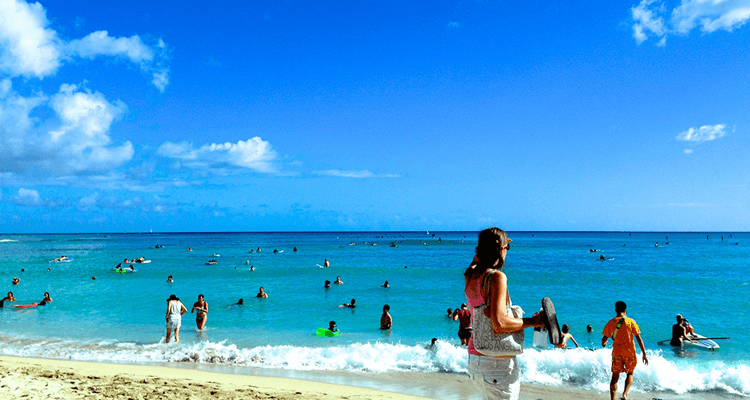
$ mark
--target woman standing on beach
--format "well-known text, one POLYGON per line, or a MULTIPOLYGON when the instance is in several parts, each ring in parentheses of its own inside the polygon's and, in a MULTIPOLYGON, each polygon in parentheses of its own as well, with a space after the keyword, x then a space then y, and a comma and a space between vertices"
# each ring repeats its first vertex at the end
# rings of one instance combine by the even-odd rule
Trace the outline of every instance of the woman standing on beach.
MULTIPOLYGON (((486 299, 489 307, 485 309, 492 323, 493 330, 498 333, 512 333, 529 327, 544 326, 541 315, 537 313, 531 318, 515 318, 507 315, 506 306, 509 298, 506 275, 502 272, 510 241, 504 231, 498 228, 489 228, 480 232, 474 260, 464 274, 465 280, 465 292, 469 308, 473 313, 474 308, 484 304, 486 299), (485 276, 490 270, 497 270, 488 279, 489 290, 482 287, 485 276)), ((520 391, 520 378, 516 356, 496 357, 482 355, 475 349, 473 335, 468 342, 469 362, 469 374, 476 387, 482 392, 484 399, 518 399, 520 391)))
POLYGON ((166 325, 166 343, 169 343, 172 330, 174 330, 175 343, 179 343, 179 330, 181 326, 181 316, 187 312, 186 308, 176 296, 173 294, 167 299, 168 305, 166 315, 167 324, 166 325))

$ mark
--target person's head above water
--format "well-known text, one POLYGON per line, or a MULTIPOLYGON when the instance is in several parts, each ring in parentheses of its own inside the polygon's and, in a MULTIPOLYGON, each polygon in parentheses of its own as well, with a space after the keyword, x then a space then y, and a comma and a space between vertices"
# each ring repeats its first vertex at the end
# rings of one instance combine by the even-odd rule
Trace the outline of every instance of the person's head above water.
POLYGON ((570 328, 568 324, 564 324, 561 328, 561 332, 564 333, 568 333, 570 328))
POLYGON ((244 301, 241 297, 236 304, 239 305, 243 305, 244 303, 244 301))

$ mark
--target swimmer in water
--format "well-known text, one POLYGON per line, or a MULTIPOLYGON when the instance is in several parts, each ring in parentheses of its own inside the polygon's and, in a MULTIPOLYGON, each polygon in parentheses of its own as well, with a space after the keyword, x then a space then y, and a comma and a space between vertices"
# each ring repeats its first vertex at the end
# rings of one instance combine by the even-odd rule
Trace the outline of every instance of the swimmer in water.
POLYGON ((20 278, 14 277, 12 279, 12 284, 14 285, 18 285, 19 282, 20 284, 20 278))
POLYGON ((338 332, 337 326, 335 321, 330 321, 329 323, 329 327, 328 329, 332 332, 338 332))
POLYGON ((447 310, 447 317, 452 319, 453 317, 453 313, 454 313, 453 309, 449 308, 447 310))
POLYGON ((575 345, 577 349, 579 346, 577 342, 574 338, 572 334, 569 333, 569 325, 565 324, 561 327, 561 331, 563 334, 562 343, 563 347, 561 348, 567 348, 566 344, 567 340, 571 340, 575 345))
POLYGON ((194 303, 191 313, 196 312, 196 325, 199 330, 203 330, 207 321, 208 306, 207 302, 205 302, 203 294, 199 294, 198 301, 194 303))
POLYGON ((264 291, 264 287, 260 287, 259 290, 258 294, 255 296, 258 298, 268 298, 268 294, 264 291))
POLYGON ((48 303, 53 301, 50 296, 49 292, 45 292, 44 294, 44 298, 43 298, 42 302, 48 303))
POLYGON ((346 303, 338 306, 339 308, 344 307, 350 308, 354 308, 356 307, 355 303, 355 299, 351 299, 351 301, 350 303, 346 303))
POLYGON ((390 286, 388 281, 386 280, 384 284, 384 285, 381 286, 384 288, 389 288, 390 286))
POLYGON ((250 269, 250 271, 255 271, 255 270, 254 266, 251 266, 250 269))
POLYGON ((340 276, 337 276, 336 281, 332 283, 337 284, 342 284, 345 282, 341 281, 340 276))
POLYGON ((330 267, 330 264, 327 258, 325 259, 324 260, 324 267, 330 267))
POLYGON ((324 288, 327 288, 325 289, 331 288, 331 282, 330 280, 326 280, 324 284, 324 288))

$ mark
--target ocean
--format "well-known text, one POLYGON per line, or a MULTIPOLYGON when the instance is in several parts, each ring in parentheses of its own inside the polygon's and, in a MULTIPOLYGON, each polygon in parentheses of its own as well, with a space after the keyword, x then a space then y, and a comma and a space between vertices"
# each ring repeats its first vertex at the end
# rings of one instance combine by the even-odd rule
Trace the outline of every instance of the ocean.
MULTIPOLYGON (((412 372, 466 375, 468 355, 457 337, 458 324, 447 317, 447 308, 457 308, 464 302, 462 273, 472 260, 478 232, 297 232, 293 233, 185 233, 0 235, 0 291, 12 291, 18 300, 0 309, 0 355, 130 363, 196 364, 259 370, 352 372, 362 374, 412 372), (190 311, 199 293, 210 303, 206 330, 198 331, 191 313, 184 315, 180 344, 164 342, 166 299, 175 293, 190 311), (119 274, 112 269, 126 257, 152 260, 147 264, 134 264, 137 273, 119 274), (315 331, 333 319, 342 333, 337 337, 317 337, 315 331), (379 325, 383 304, 389 304, 394 329, 381 332, 379 325), (54 301, 43 307, 19 308, 11 306, 39 302, 47 291, 54 301), (337 276, 345 283, 324 289, 325 280, 335 281, 337 276), (270 297, 263 299, 254 297, 262 285, 270 297), (433 337, 438 339, 435 351, 424 348, 433 337), (337 307, 356 298, 355 309, 337 307), (74 258, 69 262, 49 262, 63 255, 74 258), (13 276, 22 279, 18 285, 11 285, 13 276), (321 267, 328 258, 331 267, 321 267), (242 297, 244 306, 234 305, 242 297)), ((601 329, 614 315, 614 303, 620 299, 628 304, 628 315, 639 323, 650 360, 649 366, 638 364, 633 392, 716 393, 750 395, 750 331, 744 325, 750 293, 750 233, 618 232, 508 232, 513 241, 506 262, 511 299, 529 315, 538 310, 545 295, 554 301, 560 323, 568 323, 581 349, 534 349, 531 330, 526 330, 526 350, 519 358, 523 382, 606 392, 609 384, 610 348, 601 348, 601 329), (717 352, 657 345, 670 337, 677 312, 689 319, 698 333, 711 337, 728 337, 717 352), (586 333, 587 324, 593 325, 594 333, 586 333)))

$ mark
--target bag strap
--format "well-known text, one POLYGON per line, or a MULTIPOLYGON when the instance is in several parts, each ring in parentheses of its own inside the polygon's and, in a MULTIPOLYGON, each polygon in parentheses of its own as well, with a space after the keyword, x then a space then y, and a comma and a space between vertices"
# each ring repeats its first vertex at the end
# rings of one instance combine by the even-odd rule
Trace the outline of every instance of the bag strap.
MULTIPOLYGON (((491 275, 499 271, 495 269, 488 269, 483 280, 482 285, 480 289, 482 295, 484 299, 484 303, 491 311, 491 306, 488 300, 491 293, 490 289, 492 288, 489 286, 491 283, 490 279, 491 275), (487 287, 486 292, 486 296, 485 293, 485 287, 487 287)), ((512 307, 512 303, 508 292, 506 292, 506 308, 512 307)))
POLYGON ((613 341, 614 341, 617 334, 620 328, 624 323, 625 322, 625 318, 623 317, 618 323, 616 327, 615 331, 611 337, 613 341))

